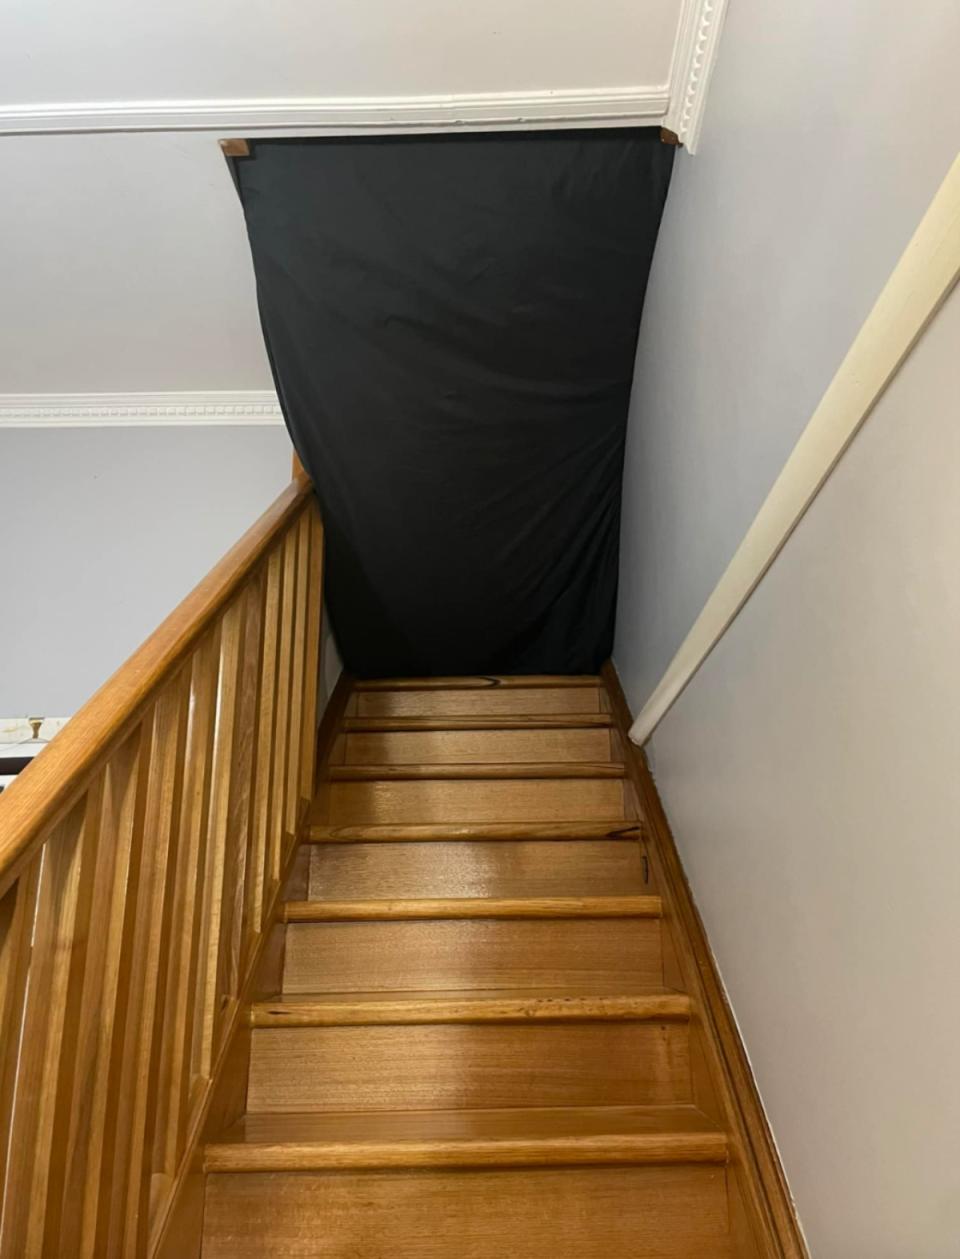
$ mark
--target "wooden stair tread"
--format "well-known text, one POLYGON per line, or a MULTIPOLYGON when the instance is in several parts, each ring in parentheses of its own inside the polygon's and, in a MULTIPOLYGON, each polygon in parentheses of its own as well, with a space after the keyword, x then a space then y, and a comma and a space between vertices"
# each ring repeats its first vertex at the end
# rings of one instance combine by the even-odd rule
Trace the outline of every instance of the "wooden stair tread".
POLYGON ((440 919, 517 918, 655 918, 661 916, 662 906, 659 896, 630 895, 624 896, 517 898, 467 897, 384 900, 333 900, 289 901, 284 905, 284 916, 287 923, 440 919))
POLYGON ((619 984, 616 989, 583 986, 566 990, 521 989, 394 992, 388 995, 381 992, 280 994, 253 1004, 249 1021, 256 1027, 315 1027, 378 1024, 407 1024, 449 1022, 503 1022, 600 1020, 682 1020, 690 1017, 690 1001, 687 995, 668 988, 636 987, 632 992, 628 984, 619 984))
POLYGON ((350 1168, 692 1163, 726 1163, 728 1155, 727 1137, 708 1117, 693 1106, 513 1108, 492 1110, 247 1114, 204 1149, 204 1167, 207 1172, 295 1171, 350 1168))
POLYGON ((355 691, 452 690, 526 689, 599 687, 602 683, 599 675, 478 675, 470 676, 390 678, 358 680, 355 684, 355 691))
POLYGON ((401 763, 368 765, 349 764, 331 767, 328 777, 332 781, 367 782, 374 781, 550 779, 621 779, 625 777, 625 765, 617 762, 557 762, 531 762, 471 763, 463 762, 408 764, 401 763))
POLYGON ((642 823, 634 820, 527 823, 484 823, 460 825, 453 823, 423 824, 328 825, 318 814, 319 809, 315 804, 312 811, 315 821, 307 820, 305 839, 310 842, 325 843, 410 842, 496 840, 535 840, 554 841, 595 839, 635 841, 641 839, 643 832, 642 823))
POLYGON ((610 728, 615 724, 612 714, 604 712, 583 712, 585 713, 524 714, 482 714, 399 716, 352 716, 343 718, 340 729, 345 733, 382 733, 487 730, 555 730, 587 728, 610 728))

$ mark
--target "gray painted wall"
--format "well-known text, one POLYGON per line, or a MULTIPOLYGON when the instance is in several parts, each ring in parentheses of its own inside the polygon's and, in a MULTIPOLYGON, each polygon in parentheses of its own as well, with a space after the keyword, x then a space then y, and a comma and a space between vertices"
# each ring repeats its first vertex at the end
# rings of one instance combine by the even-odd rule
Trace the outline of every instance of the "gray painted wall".
POLYGON ((253 273, 241 207, 214 135, 155 133, 0 138, 5 191, 0 201, 0 237, 5 243, 0 269, 1 393, 54 393, 271 389, 272 382, 258 321, 253 273))
POLYGON ((957 766, 960 693, 960 289, 930 327, 748 604, 653 737, 657 781, 743 1036, 814 1259, 956 1259, 960 1237, 960 1003, 956 998, 956 960, 960 946, 960 777, 957 766))
MULTIPOLYGON (((954 1064, 960 1017, 948 992, 958 944, 960 797, 956 767, 960 624, 960 446, 958 440, 960 294, 955 294, 929 330, 743 612, 656 732, 651 745, 657 782, 745 1043, 815 1259, 954 1259, 960 1234, 960 1089, 954 1064)), ((942 0, 919 6, 861 0, 786 5, 736 0, 729 7, 700 154, 678 157, 641 328, 626 466, 616 661, 634 712, 641 708, 722 573, 953 159, 960 134, 959 8, 942 0)))
POLYGON ((0 431, 0 498, 5 542, 0 580, 0 716, 71 715, 198 582, 290 481, 291 445, 283 427, 235 428, 139 428, 11 429, 0 431))
POLYGON ((639 345, 625 472, 620 595, 615 658, 634 712, 643 705, 728 562, 956 153, 960 124, 960 82, 955 65, 960 39, 960 6, 949 0, 911 6, 878 0, 815 0, 803 5, 770 4, 768 0, 732 0, 724 29, 700 151, 695 158, 679 153, 650 281, 639 345))

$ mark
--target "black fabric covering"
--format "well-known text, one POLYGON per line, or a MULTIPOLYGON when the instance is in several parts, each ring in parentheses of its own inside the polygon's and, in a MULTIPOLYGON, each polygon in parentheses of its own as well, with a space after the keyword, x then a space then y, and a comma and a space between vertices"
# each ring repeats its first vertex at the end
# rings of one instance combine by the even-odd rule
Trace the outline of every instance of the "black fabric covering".
POLYGON ((251 242, 263 328, 282 406, 296 448, 316 487, 328 532, 327 598, 346 667, 360 676, 593 672, 609 656, 613 637, 623 445, 639 318, 674 152, 653 129, 387 138, 258 141, 233 167, 251 242))

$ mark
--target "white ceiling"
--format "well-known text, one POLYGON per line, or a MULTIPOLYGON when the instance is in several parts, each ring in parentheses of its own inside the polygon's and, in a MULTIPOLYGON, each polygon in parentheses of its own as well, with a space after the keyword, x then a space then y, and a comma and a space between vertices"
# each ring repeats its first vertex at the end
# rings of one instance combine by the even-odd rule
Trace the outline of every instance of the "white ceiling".
POLYGON ((444 0, 329 0, 314 6, 299 0, 171 0, 151 6, 122 0, 7 0, 0 15, 0 343, 0 407, 6 395, 149 391, 256 390, 270 388, 240 208, 215 140, 225 134, 317 133, 533 125, 667 125, 694 141, 724 0, 490 0, 457 7, 444 0))
POLYGON ((486 0, 468 5, 446 0, 328 0, 312 4, 297 0, 165 0, 160 4, 138 4, 125 0, 12 0, 6 0, 0 69, 1 103, 280 97, 391 96, 667 84, 680 0, 486 0))

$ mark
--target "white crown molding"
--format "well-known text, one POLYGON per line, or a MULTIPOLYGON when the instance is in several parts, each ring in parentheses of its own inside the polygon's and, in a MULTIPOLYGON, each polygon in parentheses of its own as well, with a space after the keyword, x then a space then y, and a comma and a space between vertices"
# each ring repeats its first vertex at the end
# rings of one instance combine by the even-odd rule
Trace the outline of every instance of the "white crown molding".
POLYGON ((275 392, 266 390, 233 392, 219 391, 184 392, 53 394, 0 394, 0 428, 179 426, 258 426, 283 424, 282 413, 275 392))
POLYGON ((661 123, 671 102, 667 85, 597 88, 599 89, 393 97, 336 97, 216 100, 151 100, 0 105, 0 134, 230 130, 246 132, 305 130, 321 134, 341 134, 369 130, 387 132, 573 126, 591 123, 623 126, 661 123))
POLYGON ((690 154, 696 151, 703 120, 707 91, 719 44, 719 38, 726 9, 726 0, 684 0, 670 77, 670 102, 664 125, 675 133, 690 154))

